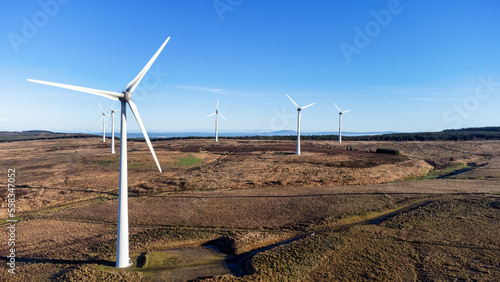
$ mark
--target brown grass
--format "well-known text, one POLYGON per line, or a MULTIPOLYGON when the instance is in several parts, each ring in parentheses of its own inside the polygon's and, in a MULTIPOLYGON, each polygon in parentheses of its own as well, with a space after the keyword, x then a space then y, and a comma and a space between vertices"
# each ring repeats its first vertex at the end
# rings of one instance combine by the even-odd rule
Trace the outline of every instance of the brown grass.
POLYGON ((500 277, 500 240, 497 234, 500 227, 500 209, 496 207, 499 202, 499 197, 470 196, 448 197, 446 199, 390 219, 379 225, 357 226, 344 231, 321 234, 258 255, 252 260, 257 273, 244 280, 281 280, 322 281, 414 281, 456 280, 465 281, 498 281, 500 277))
MULTIPOLYGON (((255 260, 256 274, 245 279, 275 279, 286 277, 293 280, 358 280, 405 280, 420 279, 443 280, 464 279, 495 280, 498 276, 498 218, 498 200, 492 196, 499 193, 500 162, 498 156, 500 142, 346 142, 341 145, 334 142, 304 142, 302 157, 293 155, 294 143, 282 141, 223 141, 218 144, 201 140, 154 142, 164 172, 155 172, 155 165, 144 142, 130 142, 129 163, 131 252, 133 256, 166 249, 197 246, 224 235, 234 241, 237 254, 270 244, 309 230, 352 222, 426 198, 443 198, 430 206, 391 219, 377 226, 361 226, 342 231, 326 233, 259 255, 255 260), (458 162, 488 165, 449 179, 414 181, 401 181, 422 174, 433 167, 443 168, 458 162), (377 147, 400 150, 404 156, 373 154, 377 147), (189 156, 203 160, 199 164, 179 165, 179 160, 189 156), (228 189, 253 187, 259 189, 228 189)), ((17 215, 23 220, 16 224, 16 252, 22 260, 18 262, 17 281, 76 280, 141 280, 141 273, 115 273, 103 270, 101 266, 112 263, 115 254, 118 171, 118 155, 109 155, 109 143, 103 144, 97 139, 68 140, 31 141, 0 144, 0 165, 5 172, 9 168, 16 168, 17 215)), ((0 280, 8 277, 5 266, 0 269, 0 280)), ((1 204, 0 215, 6 216, 5 202, 1 204)), ((1 231, 0 240, 6 242, 8 233, 1 231)), ((1 248, 0 256, 5 257, 8 250, 1 248)), ((234 280, 230 275, 219 279, 234 280)))

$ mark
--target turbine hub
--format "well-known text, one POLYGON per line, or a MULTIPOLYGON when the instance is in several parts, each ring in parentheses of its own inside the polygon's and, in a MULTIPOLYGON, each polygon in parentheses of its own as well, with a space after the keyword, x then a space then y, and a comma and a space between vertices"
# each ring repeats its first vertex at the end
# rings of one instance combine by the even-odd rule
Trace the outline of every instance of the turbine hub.
POLYGON ((133 93, 129 91, 125 91, 124 93, 123 91, 124 97, 120 100, 123 100, 127 102, 131 100, 132 94, 133 93))

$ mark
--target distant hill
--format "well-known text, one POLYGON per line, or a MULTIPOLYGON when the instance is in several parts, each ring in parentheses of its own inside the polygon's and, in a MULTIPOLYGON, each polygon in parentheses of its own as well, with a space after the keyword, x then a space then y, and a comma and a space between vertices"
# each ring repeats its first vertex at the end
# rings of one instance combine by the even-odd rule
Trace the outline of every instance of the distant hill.
POLYGON ((0 131, 0 142, 12 142, 16 141, 37 140, 55 139, 74 138, 81 138, 96 137, 95 135, 78 133, 57 133, 49 131, 41 130, 28 130, 30 131, 12 132, 4 131, 0 131))
MULTIPOLYGON (((394 132, 347 132, 343 133, 343 141, 432 141, 436 140, 451 141, 480 140, 500 140, 500 127, 480 127, 476 128, 450 129, 437 132, 396 133, 394 132)), ((14 132, 0 131, 0 142, 7 142, 27 140, 59 139, 70 138, 81 138, 98 137, 103 136, 98 134, 68 133, 57 133, 49 131, 39 130, 29 130, 31 131, 14 132)), ((296 140, 296 132, 289 130, 280 131, 261 133, 236 132, 219 134, 219 138, 233 139, 256 140, 296 140)), ((209 139, 213 138, 213 133, 201 132, 189 132, 187 133, 150 133, 150 139, 155 140, 198 139, 209 139)), ((305 132, 301 137, 302 140, 338 140, 338 134, 323 132, 310 133, 305 132)), ((139 141, 143 140, 142 134, 129 134, 129 137, 139 141)))
MULTIPOLYGON (((343 140, 346 141, 435 141, 439 140, 446 141, 488 140, 500 140, 500 127, 480 127, 478 128, 470 128, 445 130, 438 132, 427 132, 405 133, 387 133, 379 134, 375 132, 353 134, 350 137, 347 133, 343 134, 343 140)), ((338 134, 326 134, 316 133, 312 135, 302 135, 301 140, 338 140, 338 134)), ((292 131, 293 134, 285 136, 281 135, 275 136, 259 136, 245 137, 245 139, 255 139, 288 140, 294 140, 296 137, 296 133, 292 131)), ((233 139, 239 139, 242 137, 230 137, 233 139)))

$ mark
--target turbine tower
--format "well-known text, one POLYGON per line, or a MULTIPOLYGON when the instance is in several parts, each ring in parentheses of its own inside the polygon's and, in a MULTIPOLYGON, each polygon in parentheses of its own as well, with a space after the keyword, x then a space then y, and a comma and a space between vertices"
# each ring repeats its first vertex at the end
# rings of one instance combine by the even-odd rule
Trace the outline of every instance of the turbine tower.
POLYGON ((120 158, 119 204, 117 231, 117 241, 116 268, 124 268, 132 265, 129 255, 129 233, 128 222, 127 167, 127 121, 126 112, 128 104, 141 130, 160 172, 161 168, 139 113, 136 105, 132 100, 132 94, 158 56, 170 39, 169 36, 142 70, 127 86, 125 91, 121 93, 117 92, 99 90, 88 88, 57 83, 28 79, 29 81, 78 91, 101 96, 114 100, 119 100, 121 103, 120 158))
POLYGON ((218 115, 219 115, 227 121, 229 121, 219 112, 218 107, 219 109, 219 99, 217 99, 217 104, 216 111, 213 113, 205 117, 206 118, 210 117, 211 116, 215 115, 215 142, 218 142, 218 115))
POLYGON ((111 111, 111 119, 112 125, 111 142, 111 152, 112 154, 116 153, 115 150, 114 137, 115 139, 114 128, 114 113, 117 111, 108 106, 108 107, 111 111))
POLYGON ((302 110, 315 104, 316 103, 313 103, 303 107, 299 107, 293 100, 291 97, 286 94, 286 95, 292 102, 297 108, 298 113, 297 132, 297 155, 300 155, 300 128, 301 112, 302 110))
POLYGON ((105 114, 99 102, 98 104, 101 110, 102 116, 97 123, 98 125, 101 120, 103 121, 103 138, 102 142, 105 142, 105 117, 109 115, 105 114))
POLYGON ((341 133, 342 123, 342 114, 349 112, 351 110, 341 111, 338 106, 334 103, 334 104, 338 110, 339 112, 339 143, 342 143, 342 137, 341 133))

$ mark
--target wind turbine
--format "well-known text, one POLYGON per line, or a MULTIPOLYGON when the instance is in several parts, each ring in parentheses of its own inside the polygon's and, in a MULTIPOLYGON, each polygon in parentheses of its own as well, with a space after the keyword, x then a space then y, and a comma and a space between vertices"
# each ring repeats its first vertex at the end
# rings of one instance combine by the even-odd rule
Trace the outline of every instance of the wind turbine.
POLYGON ((298 114, 297 133, 297 155, 300 155, 300 128, 301 112, 302 110, 315 104, 316 103, 313 103, 303 107, 299 107, 293 100, 291 97, 286 94, 286 95, 292 102, 297 108, 298 114))
POLYGON ((161 168, 151 143, 140 116, 136 105, 132 100, 132 94, 149 69, 170 39, 169 36, 142 70, 127 86, 125 91, 121 93, 117 92, 100 90, 57 83, 28 79, 29 81, 78 91, 101 96, 114 100, 119 100, 121 103, 120 156, 120 170, 119 193, 118 221, 117 228, 117 242, 116 267, 121 268, 128 267, 132 264, 129 257, 129 240, 128 217, 127 172, 127 130, 126 105, 128 104, 141 130, 160 172, 161 168))
POLYGON ((219 99, 217 99, 217 104, 216 111, 213 113, 205 117, 206 118, 210 117, 211 116, 215 115, 215 142, 218 142, 218 115, 219 115, 227 121, 228 121, 219 111, 218 109, 219 105, 219 99))
POLYGON ((342 123, 342 114, 349 112, 351 110, 341 111, 338 106, 334 103, 334 105, 335 105, 339 112, 339 143, 342 143, 342 138, 340 137, 342 137, 341 133, 342 123))
POLYGON ((102 116, 97 123, 98 125, 101 120, 103 121, 103 138, 102 142, 105 142, 105 116, 106 118, 107 114, 105 114, 99 102, 98 104, 101 110, 102 116))
POLYGON ((108 106, 108 107, 111 111, 112 130, 111 137, 111 152, 112 154, 116 153, 115 150, 114 137, 115 139, 114 132, 114 113, 117 111, 108 106))

